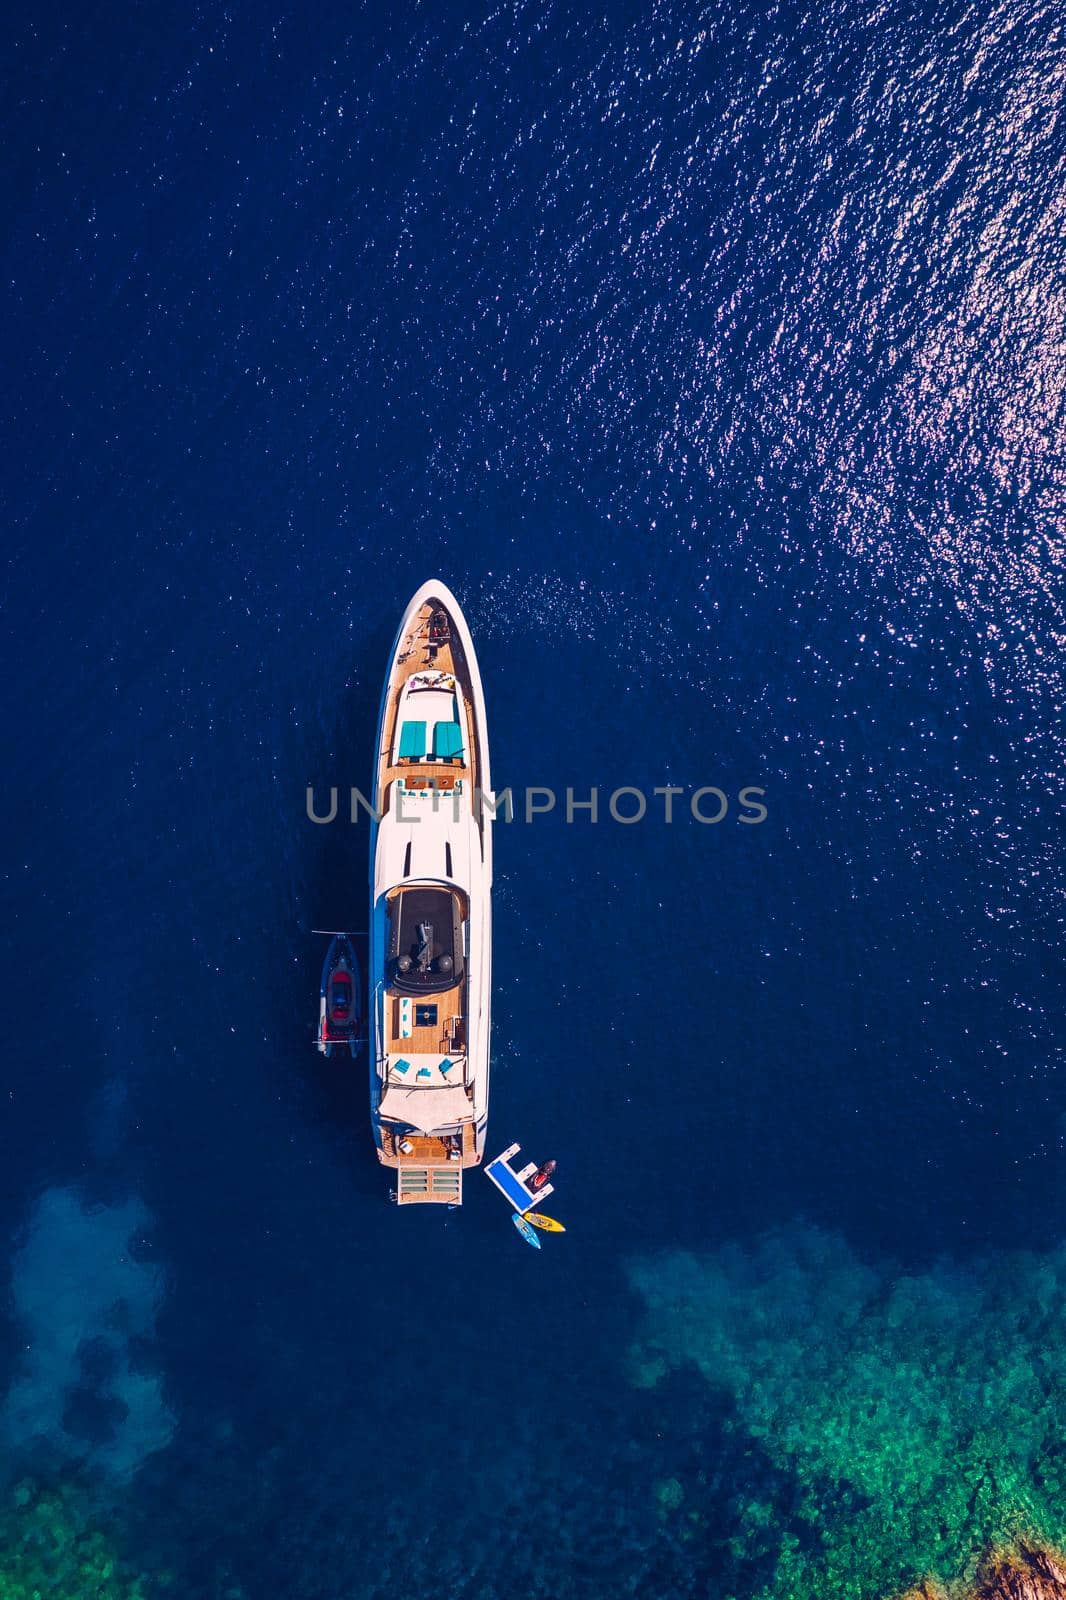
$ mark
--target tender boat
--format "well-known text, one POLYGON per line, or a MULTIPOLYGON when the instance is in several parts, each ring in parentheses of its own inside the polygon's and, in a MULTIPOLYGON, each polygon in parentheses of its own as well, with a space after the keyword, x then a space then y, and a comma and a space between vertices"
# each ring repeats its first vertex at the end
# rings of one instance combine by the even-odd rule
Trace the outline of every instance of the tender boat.
POLYGON ((360 1041, 358 970, 350 938, 343 934, 336 934, 331 939, 322 970, 317 1048, 329 1059, 335 1046, 348 1049, 353 1058, 357 1055, 360 1041))
POLYGON ((430 581, 417 591, 404 614, 391 656, 381 707, 377 740, 370 866, 371 1117, 379 1161, 396 1172, 397 1202, 461 1204, 463 1170, 482 1162, 488 1113, 491 961, 492 803, 483 691, 471 636, 456 599, 442 583, 430 581))

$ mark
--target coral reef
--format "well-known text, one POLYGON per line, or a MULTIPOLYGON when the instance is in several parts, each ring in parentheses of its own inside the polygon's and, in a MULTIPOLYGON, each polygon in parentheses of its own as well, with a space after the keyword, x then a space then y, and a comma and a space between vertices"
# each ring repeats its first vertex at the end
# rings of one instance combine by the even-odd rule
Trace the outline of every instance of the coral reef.
MULTIPOLYGON (((925 1596, 981 1583, 973 1592, 997 1600, 1030 1600, 1022 1582, 1049 1584, 1054 1557, 1034 1554, 1044 1545, 1062 1545, 1066 1532, 1066 1253, 1000 1256, 966 1269, 946 1263, 912 1277, 861 1263, 840 1238, 812 1229, 798 1227, 763 1238, 748 1250, 730 1246, 704 1258, 679 1252, 633 1264, 630 1278, 648 1308, 632 1357, 633 1382, 652 1387, 678 1367, 691 1365, 733 1404, 731 1422, 774 1467, 788 1471, 789 1493, 753 1494, 730 1507, 729 1545, 752 1574, 770 1559, 772 1576, 750 1583, 765 1600, 879 1600, 926 1581, 925 1596), (1006 1550, 992 1588, 986 1551, 1006 1550)), ((686 1532, 704 1509, 686 1500, 686 1532)))
POLYGON ((11 1452, 44 1447, 61 1460, 84 1461, 118 1479, 130 1477, 148 1456, 169 1443, 174 1423, 164 1399, 161 1376, 143 1365, 143 1348, 153 1334, 163 1287, 157 1267, 130 1254, 133 1241, 151 1224, 150 1214, 137 1198, 109 1206, 89 1206, 71 1189, 51 1188, 40 1196, 12 1265, 11 1294, 25 1349, 0 1414, 0 1431, 11 1452))

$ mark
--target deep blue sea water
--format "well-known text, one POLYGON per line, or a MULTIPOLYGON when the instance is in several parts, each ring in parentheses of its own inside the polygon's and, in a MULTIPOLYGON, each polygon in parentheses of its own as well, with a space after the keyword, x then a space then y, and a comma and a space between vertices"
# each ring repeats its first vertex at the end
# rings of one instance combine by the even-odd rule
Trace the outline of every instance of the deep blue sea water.
POLYGON ((638 1313, 626 1262, 680 1245, 706 1251, 800 1218, 841 1233, 860 1256, 909 1264, 1052 1243, 1062 1234, 1062 843, 1066 369, 1061 17, 1041 2, 697 6, 73 7, 11 23, 4 88, 3 391, 4 1074, 5 1454, 13 1475, 78 1470, 109 1487, 129 1559, 201 1596, 666 1596, 715 1593, 708 1560, 660 1522, 649 1485, 692 1451, 685 1394, 635 1391, 624 1366, 638 1313), (491 1145, 556 1156, 565 1239, 524 1250, 490 1186, 471 1174, 462 1212, 390 1208, 368 1135, 365 1061, 323 1063, 312 1050, 322 926, 365 926, 367 831, 306 820, 305 786, 368 785, 374 719, 390 642, 407 598, 430 575, 460 596, 481 658, 496 786, 762 786, 764 825, 542 820, 497 827, 491 1145))

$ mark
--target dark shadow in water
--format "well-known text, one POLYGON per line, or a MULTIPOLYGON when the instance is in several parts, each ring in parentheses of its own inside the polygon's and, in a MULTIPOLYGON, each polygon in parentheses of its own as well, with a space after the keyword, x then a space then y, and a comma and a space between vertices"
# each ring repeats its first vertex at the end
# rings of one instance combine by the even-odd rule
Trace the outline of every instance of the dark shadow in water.
POLYGON ((803 1485, 791 1474, 777 1467, 739 1421, 735 1406, 725 1394, 710 1387, 695 1367, 676 1369, 650 1391, 632 1391, 627 1399, 632 1428, 642 1430, 644 1484, 629 1484, 630 1504, 643 1498, 655 1506, 666 1547, 653 1575, 661 1593, 726 1594, 745 1595, 771 1588, 785 1537, 814 1557, 818 1542, 809 1517, 801 1516, 801 1502, 814 1493, 828 1521, 853 1516, 864 1501, 851 1486, 817 1482, 803 1485), (758 1508, 773 1506, 773 1517, 762 1527, 758 1508))
MULTIPOLYGON (((542 1448, 534 1467, 537 1494, 508 1503, 506 1549, 509 1588, 519 1594, 635 1593, 686 1596, 753 1593, 771 1581, 784 1535, 809 1542, 811 1527, 796 1516, 800 1486, 771 1463, 736 1420, 731 1403, 692 1369, 675 1371, 652 1391, 628 1389, 609 1423, 593 1432, 561 1427, 552 1450, 542 1448), (773 1523, 760 1531, 749 1510, 773 1504, 773 1523), (739 1525, 746 1531, 743 1547, 735 1542, 739 1525)), ((292 1473, 302 1428, 295 1418, 265 1418, 258 1438, 183 1434, 189 1471, 148 1465, 134 1510, 131 1543, 144 1567, 178 1572, 189 1592, 208 1593, 223 1573, 250 1594, 299 1593, 307 1600, 339 1593, 363 1596, 380 1592, 372 1576, 387 1562, 400 1592, 488 1600, 498 1594, 500 1552, 495 1529, 507 1483, 524 1473, 529 1439, 498 1435, 472 1451, 464 1447, 452 1465, 464 1492, 454 1531, 463 1548, 463 1569, 449 1585, 435 1540, 419 1536, 441 1516, 441 1506, 398 1502, 388 1478, 369 1479, 349 1457, 348 1429, 324 1430, 313 1475, 292 1473), (186 1529, 226 1529, 216 1542, 186 1539, 186 1529)), ((402 1422, 381 1395, 362 1412, 361 1425, 386 1439, 402 1422)))
POLYGON ((374 689, 338 692, 335 725, 324 730, 312 763, 324 776, 315 796, 319 814, 329 812, 329 787, 337 786, 337 817, 332 823, 317 825, 304 817, 307 896, 305 905, 306 957, 298 964, 299 993, 294 983, 275 991, 278 1032, 290 1031, 294 1014, 309 1019, 313 1037, 298 1047, 309 1052, 308 1081, 314 1088, 307 1104, 308 1116, 321 1126, 363 1143, 368 1159, 352 1162, 353 1180, 363 1193, 380 1179, 370 1146, 367 1104, 368 1022, 369 822, 361 808, 352 824, 350 794, 353 785, 370 801, 378 709, 376 666, 383 681, 393 635, 391 627, 381 627, 362 641, 355 667, 357 681, 374 689), (314 1048, 313 1029, 317 1021, 320 979, 329 939, 313 929, 350 932, 359 969, 359 991, 364 1041, 354 1060, 347 1049, 336 1049, 328 1060, 314 1048))

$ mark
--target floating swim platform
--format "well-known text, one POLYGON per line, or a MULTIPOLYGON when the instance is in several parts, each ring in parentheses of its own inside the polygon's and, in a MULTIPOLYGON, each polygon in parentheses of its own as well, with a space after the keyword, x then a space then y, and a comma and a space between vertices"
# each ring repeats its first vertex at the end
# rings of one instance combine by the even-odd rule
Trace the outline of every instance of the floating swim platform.
POLYGON ((484 1167, 484 1174, 500 1191, 518 1213, 523 1214, 531 1210, 553 1192, 553 1186, 548 1184, 535 1191, 530 1188, 526 1180, 534 1175, 537 1169, 532 1162, 517 1172, 511 1164, 512 1158, 519 1152, 520 1146, 515 1142, 484 1167))

